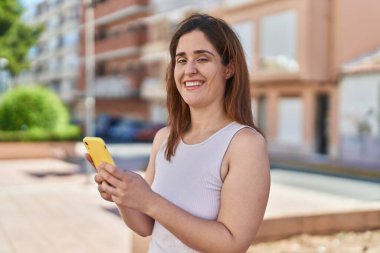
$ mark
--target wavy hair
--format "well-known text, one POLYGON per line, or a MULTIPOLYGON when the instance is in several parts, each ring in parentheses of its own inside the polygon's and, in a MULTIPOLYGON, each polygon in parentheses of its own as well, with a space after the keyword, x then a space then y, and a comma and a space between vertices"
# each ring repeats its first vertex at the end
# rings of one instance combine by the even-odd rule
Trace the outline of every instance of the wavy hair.
POLYGON ((167 93, 168 124, 170 131, 164 157, 168 160, 174 155, 180 139, 190 126, 191 120, 189 107, 182 98, 176 86, 174 75, 175 61, 176 52, 179 40, 183 35, 196 30, 203 32, 207 39, 214 47, 221 57, 223 66, 230 64, 233 70, 233 74, 226 82, 226 87, 224 97, 224 108, 227 115, 233 120, 241 124, 247 125, 257 129, 254 123, 251 108, 251 101, 249 75, 243 49, 237 36, 225 21, 205 14, 194 14, 180 22, 172 38, 169 46, 170 58, 170 62, 166 73, 167 93))

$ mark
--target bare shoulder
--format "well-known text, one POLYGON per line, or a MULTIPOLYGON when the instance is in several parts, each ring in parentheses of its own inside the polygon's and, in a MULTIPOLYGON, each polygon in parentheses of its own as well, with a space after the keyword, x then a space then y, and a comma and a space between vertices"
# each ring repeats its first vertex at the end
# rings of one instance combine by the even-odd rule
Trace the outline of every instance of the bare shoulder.
POLYGON ((266 141, 262 134, 255 130, 256 129, 248 128, 243 128, 237 132, 231 142, 230 149, 233 153, 235 151, 240 152, 244 151, 244 150, 248 152, 257 151, 261 150, 266 152, 267 147, 266 146, 266 141))
POLYGON ((156 134, 153 141, 153 148, 155 147, 160 148, 163 143, 165 139, 169 136, 170 129, 167 125, 166 127, 161 128, 156 134))
POLYGON ((268 157, 266 141, 262 134, 255 130, 251 128, 243 128, 237 132, 231 142, 230 146, 228 150, 228 158, 229 168, 230 172, 234 170, 246 175, 246 173, 253 173, 261 171, 260 173, 264 172, 269 170, 269 159, 268 157))

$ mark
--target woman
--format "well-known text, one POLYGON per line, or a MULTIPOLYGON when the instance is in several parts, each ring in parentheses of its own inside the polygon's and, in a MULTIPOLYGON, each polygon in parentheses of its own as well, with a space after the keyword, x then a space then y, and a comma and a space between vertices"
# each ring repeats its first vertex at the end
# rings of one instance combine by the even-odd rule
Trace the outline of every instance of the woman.
POLYGON ((167 105, 169 112, 168 127, 161 129, 155 136, 149 163, 146 172, 145 180, 136 173, 123 171, 103 162, 97 169, 98 173, 95 177, 101 196, 106 200, 115 202, 125 223, 133 230, 143 236, 153 235, 149 253, 166 252, 210 252, 222 253, 245 252, 252 242, 262 221, 268 198, 270 185, 269 166, 264 138, 255 128, 252 118, 250 102, 249 76, 241 45, 236 35, 225 22, 207 15, 195 14, 180 23, 170 43, 170 52, 171 60, 167 74, 167 105))

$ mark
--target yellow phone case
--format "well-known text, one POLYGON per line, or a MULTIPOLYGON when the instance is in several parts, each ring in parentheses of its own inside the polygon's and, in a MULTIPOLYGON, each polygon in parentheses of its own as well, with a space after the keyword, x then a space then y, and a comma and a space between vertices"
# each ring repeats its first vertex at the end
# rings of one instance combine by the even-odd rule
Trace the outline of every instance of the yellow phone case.
POLYGON ((94 163, 95 166, 97 167, 101 162, 105 162, 115 166, 115 162, 114 162, 112 157, 108 150, 106 145, 103 139, 99 137, 84 137, 83 142, 94 163))

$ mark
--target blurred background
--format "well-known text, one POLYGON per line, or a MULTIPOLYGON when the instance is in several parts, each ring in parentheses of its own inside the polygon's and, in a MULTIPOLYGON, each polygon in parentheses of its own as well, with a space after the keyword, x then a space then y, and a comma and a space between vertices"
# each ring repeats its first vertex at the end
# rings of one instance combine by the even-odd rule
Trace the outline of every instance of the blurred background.
MULTIPOLYGON (((165 76, 168 59, 168 42, 179 20, 196 11, 206 12, 228 21, 240 37, 246 56, 251 75, 252 99, 252 108, 257 124, 265 133, 273 159, 277 161, 294 160, 332 159, 369 168, 380 166, 380 77, 379 68, 380 42, 378 1, 334 0, 265 1, 261 0, 239 1, 220 0, 204 1, 135 0, 125 1, 112 0, 72 1, 67 0, 31 1, 20 1, 25 10, 14 15, 23 24, 25 42, 5 38, 18 35, 3 27, 2 34, 5 42, 0 54, 0 90, 2 94, 15 88, 33 84, 45 87, 58 95, 70 112, 70 122, 80 127, 82 135, 99 135, 109 142, 150 142, 156 131, 166 123, 167 115, 165 104, 165 76)), ((6 0, 3 5, 16 1, 6 0)))
MULTIPOLYGON (((83 173, 84 163, 82 158, 83 148, 79 147, 82 136, 93 135, 103 137, 121 163, 132 164, 141 169, 147 161, 150 145, 157 130, 166 125, 167 118, 165 80, 166 68, 169 60, 168 43, 179 21, 195 12, 207 13, 226 20, 240 37, 250 72, 252 110, 256 123, 266 136, 272 168, 280 168, 287 171, 311 172, 343 178, 361 179, 378 184, 380 177, 380 0, 181 0, 1 0, 0 8, 0 159, 8 159, 52 157, 80 164, 83 173), (134 155, 126 156, 123 144, 143 144, 134 155), (35 146, 44 142, 50 143, 47 148, 35 146), (29 151, 21 152, 21 147, 29 151)), ((292 177, 292 184, 300 184, 301 178, 292 177)))

